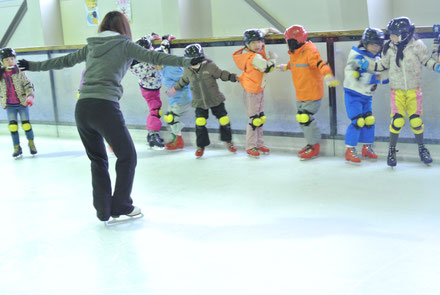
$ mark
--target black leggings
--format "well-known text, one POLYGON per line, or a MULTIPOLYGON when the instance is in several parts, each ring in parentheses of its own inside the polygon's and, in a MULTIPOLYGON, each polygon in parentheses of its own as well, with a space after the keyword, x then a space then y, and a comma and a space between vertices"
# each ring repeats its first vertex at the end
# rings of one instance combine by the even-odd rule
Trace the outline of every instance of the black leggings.
MULTIPOLYGON (((208 132, 206 126, 200 126, 196 125, 196 134, 197 146, 203 148, 209 145, 210 143, 208 132)), ((220 141, 231 142, 232 138, 231 131, 231 126, 229 123, 225 125, 220 125, 220 141)), ((226 111, 224 103, 222 103, 219 105, 211 108, 212 113, 218 120, 222 117, 227 116, 227 111, 226 111)), ((209 109, 196 108, 195 111, 196 118, 202 117, 208 120, 209 114, 209 109)))
POLYGON ((125 121, 119 107, 119 103, 114 102, 101 99, 79 99, 76 105, 75 116, 78 131, 88 156, 91 161, 91 167, 93 194, 93 204, 97 212, 97 216, 100 220, 104 221, 108 220, 111 215, 121 215, 130 213, 133 209, 131 194, 137 159, 136 151, 131 137, 125 124, 125 121), (111 146, 117 158, 116 165, 116 179, 115 188, 113 194, 110 176, 108 170, 108 159, 105 144, 103 138, 111 146))

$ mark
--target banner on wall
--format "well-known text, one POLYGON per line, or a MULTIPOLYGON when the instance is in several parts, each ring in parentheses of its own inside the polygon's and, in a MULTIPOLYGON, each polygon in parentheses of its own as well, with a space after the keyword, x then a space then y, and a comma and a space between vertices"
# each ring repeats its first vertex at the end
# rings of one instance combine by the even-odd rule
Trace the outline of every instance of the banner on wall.
POLYGON ((124 14, 126 16, 130 23, 132 22, 131 8, 131 4, 130 0, 116 0, 117 8, 117 10, 124 14))
POLYGON ((97 26, 99 22, 98 4, 98 0, 84 0, 85 3, 86 13, 87 24, 90 26, 97 26))

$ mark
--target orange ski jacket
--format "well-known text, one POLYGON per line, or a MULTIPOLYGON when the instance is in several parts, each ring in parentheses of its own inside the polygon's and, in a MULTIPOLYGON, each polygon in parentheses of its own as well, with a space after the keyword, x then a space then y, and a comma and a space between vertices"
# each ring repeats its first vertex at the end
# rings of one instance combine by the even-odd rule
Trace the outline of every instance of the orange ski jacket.
POLYGON ((244 72, 239 76, 239 80, 242 86, 246 92, 253 93, 260 93, 265 89, 261 87, 263 81, 264 73, 255 68, 252 64, 253 58, 259 53, 264 59, 268 60, 265 51, 264 45, 262 50, 256 53, 256 52, 249 51, 244 48, 240 49, 233 53, 233 59, 239 69, 244 72))
POLYGON ((286 69, 290 69, 292 76, 293 83, 295 87, 297 99, 301 101, 307 101, 318 100, 323 97, 323 76, 330 74, 334 75, 329 65, 323 61, 317 48, 311 41, 307 41, 303 46, 296 50, 293 53, 289 51, 290 59, 286 69))

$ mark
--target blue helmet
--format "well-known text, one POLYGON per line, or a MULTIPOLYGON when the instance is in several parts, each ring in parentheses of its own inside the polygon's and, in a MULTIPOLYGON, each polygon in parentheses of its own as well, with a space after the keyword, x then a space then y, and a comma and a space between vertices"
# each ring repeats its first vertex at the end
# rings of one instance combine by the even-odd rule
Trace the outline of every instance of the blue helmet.
POLYGON ((400 17, 392 19, 389 23, 387 27, 387 31, 390 35, 392 34, 398 36, 400 36, 401 40, 402 41, 406 40, 412 37, 414 33, 415 27, 414 25, 408 17, 400 17))
POLYGON ((361 40, 363 45, 365 46, 368 44, 376 44, 382 46, 383 46, 385 37, 385 35, 382 30, 374 28, 367 28, 363 33, 362 38, 361 40))

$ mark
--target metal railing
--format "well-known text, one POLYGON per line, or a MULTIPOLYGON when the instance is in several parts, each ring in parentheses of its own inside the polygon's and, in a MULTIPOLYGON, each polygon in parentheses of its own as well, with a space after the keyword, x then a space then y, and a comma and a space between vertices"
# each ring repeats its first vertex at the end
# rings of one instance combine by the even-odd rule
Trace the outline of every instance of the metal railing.
MULTIPOLYGON (((352 30, 348 31, 310 32, 307 39, 317 43, 325 43, 327 51, 327 60, 331 68, 335 71, 335 43, 347 41, 357 41, 361 39, 363 30, 352 30)), ((189 44, 194 43, 198 43, 205 47, 243 46, 242 36, 227 37, 196 39, 175 39, 171 41, 171 48, 183 48, 189 44)), ((84 46, 84 43, 79 45, 24 48, 15 49, 17 52, 23 55, 40 54, 47 54, 48 59, 54 54, 72 52, 84 46)), ((344 135, 338 134, 337 123, 337 104, 336 89, 330 88, 328 93, 329 97, 329 120, 330 130, 329 134, 323 134, 323 138, 339 139, 343 139, 344 135)), ((438 35, 432 31, 432 27, 418 27, 415 31, 417 38, 424 39, 433 38, 438 35)), ((51 92, 53 101, 55 124, 61 123, 58 119, 57 100, 53 75, 52 70, 50 74, 51 92)), ((268 35, 265 39, 266 44, 286 44, 282 35, 268 35)), ((300 136, 300 134, 291 133, 287 134, 283 133, 271 132, 275 135, 300 136)), ((431 143, 440 144, 440 139, 428 139, 427 142, 431 143)), ((379 141, 386 141, 388 137, 375 137, 379 141)), ((401 141, 412 141, 413 139, 400 138, 401 141)), ((237 133, 243 133, 245 130, 233 130, 237 133)), ((161 41, 154 41, 152 45, 158 45, 161 41)), ((141 126, 130 126, 139 128, 141 126)), ((186 128, 190 130, 193 128, 186 128)))

